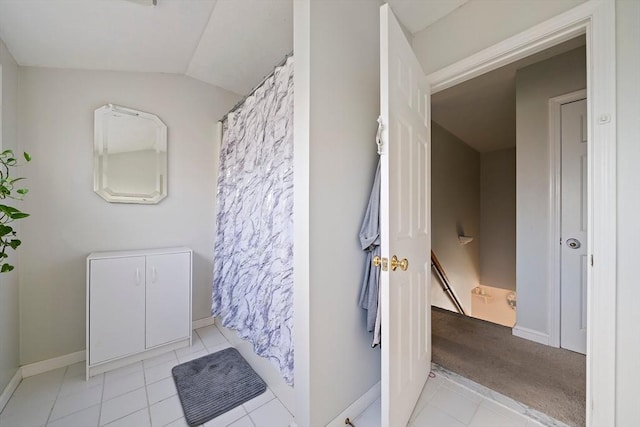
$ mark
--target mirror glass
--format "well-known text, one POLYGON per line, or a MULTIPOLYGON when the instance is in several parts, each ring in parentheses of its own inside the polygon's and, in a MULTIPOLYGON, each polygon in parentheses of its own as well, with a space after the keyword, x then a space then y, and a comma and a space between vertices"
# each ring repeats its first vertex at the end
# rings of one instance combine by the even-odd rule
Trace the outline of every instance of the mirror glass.
POLYGON ((110 104, 95 110, 94 119, 95 140, 94 145, 94 191, 109 202, 155 204, 167 196, 167 127, 156 115, 110 104))

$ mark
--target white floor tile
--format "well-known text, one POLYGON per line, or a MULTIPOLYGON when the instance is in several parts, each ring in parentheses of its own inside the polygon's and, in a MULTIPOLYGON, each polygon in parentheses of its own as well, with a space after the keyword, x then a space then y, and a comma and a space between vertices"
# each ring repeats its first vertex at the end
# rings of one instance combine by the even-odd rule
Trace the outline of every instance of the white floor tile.
POLYGON ((185 419, 184 418, 180 418, 180 419, 174 421, 166 425, 168 426, 165 427, 189 427, 185 419))
POLYGON ((145 377, 143 371, 135 371, 130 374, 106 378, 104 385, 103 401, 106 401, 118 396, 138 389, 145 386, 145 377))
POLYGON ((274 399, 262 406, 251 412, 249 415, 256 427, 288 427, 291 421, 292 416, 280 401, 276 399, 274 399))
POLYGON ((228 426, 230 427, 255 427, 255 424, 254 424, 249 416, 246 416, 242 418, 241 418, 228 426))
POLYGON ((416 418, 410 425, 412 427, 464 427, 467 425, 461 422, 437 407, 430 404, 427 404, 425 408, 420 412, 416 418))
POLYGON ((361 414, 352 422, 359 427, 379 427, 381 423, 381 399, 379 398, 373 403, 361 414))
POLYGON ((100 411, 100 405, 98 404, 90 407, 54 421, 47 424, 47 427, 88 427, 96 427, 98 426, 100 411))
POLYGON ((204 427, 226 427, 230 424, 243 417, 247 415, 247 413, 241 405, 236 407, 231 410, 226 412, 204 424, 204 427))
POLYGON ((177 360, 173 361, 170 361, 157 365, 145 370, 145 378, 146 384, 150 384, 172 376, 171 369, 178 364, 177 360))
POLYGON ((199 352, 205 350, 204 345, 200 339, 197 334, 194 333, 192 337, 192 344, 190 347, 186 347, 178 349, 175 352, 178 357, 184 356, 193 353, 199 352))
POLYGON ((172 361, 177 363, 177 359, 176 355, 174 351, 170 351, 148 359, 143 360, 143 365, 144 369, 146 369, 168 362, 172 361))
POLYGON ((438 377, 434 378, 429 378, 422 391, 418 401, 410 418, 410 420, 414 420, 423 408, 428 404, 431 399, 435 396, 442 384, 442 380, 438 377))
POLYGON ((86 363, 87 362, 83 361, 68 366, 65 372, 64 376, 67 377, 74 377, 80 375, 86 375, 86 363))
POLYGON ((84 391, 58 398, 55 403, 51 415, 50 420, 54 420, 58 419, 100 403, 102 399, 102 387, 100 384, 96 386, 84 391))
POLYGON ((227 341, 223 343, 213 344, 205 344, 205 347, 208 353, 212 354, 225 349, 233 347, 228 341, 227 341))
POLYGON ((107 427, 151 427, 148 408, 145 408, 112 422, 112 423, 107 424, 107 427))
POLYGON ((65 368, 56 369, 56 370, 25 378, 21 382, 12 396, 12 398, 20 399, 25 398, 33 402, 40 400, 50 400, 56 397, 63 379, 65 368))
POLYGON ((471 421, 477 409, 482 398, 478 395, 472 395, 471 391, 457 390, 453 390, 444 384, 432 398, 427 406, 432 405, 440 409, 449 415, 466 425, 471 421))
POLYGON ((243 404, 244 409, 249 413, 254 410, 275 398, 275 396, 271 390, 267 389, 264 393, 248 401, 243 404))
POLYGON ((124 375, 128 375, 135 372, 143 370, 143 366, 142 362, 138 362, 113 370, 109 371, 105 373, 105 380, 109 379, 110 377, 114 377, 124 375))
POLYGON ((107 401, 103 402, 101 414, 100 425, 107 424, 125 416, 147 407, 147 398, 145 388, 142 388, 119 396, 107 401))
POLYGON ((181 404, 179 400, 178 396, 173 396, 151 406, 150 408, 152 425, 154 427, 163 427, 172 422, 184 416, 181 404))
POLYGON ((177 356, 180 364, 185 363, 192 360, 208 355, 209 353, 202 346, 202 350, 192 353, 177 356))
POLYGON ((79 375, 69 377, 65 376, 58 394, 58 398, 78 393, 85 392, 90 389, 97 386, 101 387, 104 381, 104 375, 102 374, 92 377, 87 381, 84 373, 79 375))
POLYGON ((6 414, 3 412, 0 416, 0 427, 14 427, 18 426, 23 427, 39 427, 45 424, 49 416, 53 402, 53 401, 48 404, 42 404, 38 406, 30 408, 26 410, 22 410, 12 414, 6 414))
POLYGON ((526 427, 527 421, 523 418, 517 417, 514 415, 509 416, 505 411, 498 412, 491 410, 488 405, 481 404, 468 427, 526 427))
POLYGON ((0 415, 1 418, 27 411, 34 409, 45 411, 50 411, 55 402, 55 393, 53 396, 47 395, 28 395, 24 394, 17 396, 14 394, 9 401, 0 415))
POLYGON ((224 336, 214 325, 211 325, 206 327, 196 330, 201 340, 206 347, 209 348, 215 347, 222 344, 229 343, 224 336))
POLYGON ((148 396, 149 404, 152 405, 165 399, 172 396, 177 394, 177 391, 173 377, 170 377, 154 383, 147 386, 147 392, 148 396))

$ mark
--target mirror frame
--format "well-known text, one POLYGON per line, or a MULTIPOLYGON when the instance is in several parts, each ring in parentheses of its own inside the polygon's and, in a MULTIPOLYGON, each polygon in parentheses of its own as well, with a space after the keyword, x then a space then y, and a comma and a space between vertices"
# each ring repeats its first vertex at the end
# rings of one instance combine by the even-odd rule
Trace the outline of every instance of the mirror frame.
POLYGON ((113 104, 107 104, 95 110, 94 115, 94 191, 106 201, 114 203, 157 204, 167 196, 167 127, 157 115, 113 104), (117 115, 124 114, 134 116, 144 120, 149 120, 154 124, 156 132, 156 140, 154 146, 155 152, 163 152, 164 155, 157 156, 156 163, 155 188, 150 194, 142 194, 115 192, 108 187, 107 164, 107 156, 109 144, 107 128, 108 122, 104 119, 117 115))

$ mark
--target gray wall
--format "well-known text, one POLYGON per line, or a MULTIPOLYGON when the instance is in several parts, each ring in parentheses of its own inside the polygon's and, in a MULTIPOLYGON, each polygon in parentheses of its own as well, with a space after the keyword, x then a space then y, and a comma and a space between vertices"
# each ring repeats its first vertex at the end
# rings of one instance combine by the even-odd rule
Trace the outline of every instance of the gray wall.
POLYGON ((640 211, 640 191, 638 187, 640 180, 640 142, 640 3, 636 0, 617 0, 616 4, 617 96, 617 173, 618 177, 617 200, 618 206, 617 243, 618 247, 617 288, 617 319, 616 404, 617 426, 634 425, 640 417, 640 405, 638 405, 638 384, 640 384, 640 371, 638 367, 638 355, 640 355, 640 312, 637 305, 640 300, 640 288, 638 278, 638 239, 640 235, 640 223, 637 216, 640 211))
MULTIPOLYGON (((0 392, 4 389, 17 370, 19 363, 19 305, 17 272, 19 265, 19 255, 11 254, 9 262, 17 268, 13 272, 0 274, 0 392)), ((0 149, 13 149, 17 152, 20 148, 17 138, 18 67, 14 59, 2 41, 0 39, 0 62, 2 79, 0 88, 1 98, 0 103, 2 107, 0 121, 0 149)), ((19 229, 20 225, 16 223, 14 228, 19 229)))
POLYGON ((586 0, 471 0, 423 30, 415 34, 412 44, 426 74, 431 73, 503 40, 580 4, 586 0))
POLYGON ((549 162, 548 129, 548 99, 586 88, 586 50, 582 47, 519 70, 516 75, 516 220, 516 254, 517 260, 516 273, 518 300, 517 327, 526 328, 548 336, 548 297, 549 289, 548 272, 551 267, 549 263, 550 201, 550 183, 551 171, 549 162))
MULTIPOLYGON (((431 166, 432 192, 431 196, 432 218, 432 249, 438 258, 455 292, 466 311, 471 313, 471 290, 479 284, 480 274, 480 154, 462 141, 436 123, 432 121, 432 153, 431 166), (473 236, 474 240, 466 245, 459 244, 458 234, 473 236)), ((453 310, 453 306, 442 289, 439 281, 433 273, 431 287, 432 305, 453 310)))
POLYGON ((91 251, 147 248, 183 245, 194 249, 193 302, 193 319, 209 317, 215 213, 215 195, 216 151, 215 122, 239 99, 236 95, 183 76, 164 74, 65 70, 26 67, 20 69, 19 90, 19 136, 25 150, 32 154, 34 160, 24 169, 31 191, 24 208, 33 215, 23 222, 23 245, 20 249, 20 363, 26 364, 85 349, 85 258, 91 251), (109 204, 93 192, 93 110, 107 103, 113 103, 157 114, 168 126, 168 197, 157 205, 109 204))
POLYGON ((480 282, 483 285, 516 291, 516 148, 511 148, 481 154, 480 159, 480 282))
POLYGON ((325 426, 381 379, 380 351, 371 347, 372 335, 366 332, 364 311, 358 308, 357 303, 365 258, 358 240, 358 234, 370 192, 377 160, 375 144, 376 120, 379 114, 379 1, 365 0, 337 2, 320 0, 302 0, 294 2, 294 48, 296 53, 294 165, 295 181, 294 223, 295 231, 294 275, 296 346, 296 418, 300 427, 325 426))

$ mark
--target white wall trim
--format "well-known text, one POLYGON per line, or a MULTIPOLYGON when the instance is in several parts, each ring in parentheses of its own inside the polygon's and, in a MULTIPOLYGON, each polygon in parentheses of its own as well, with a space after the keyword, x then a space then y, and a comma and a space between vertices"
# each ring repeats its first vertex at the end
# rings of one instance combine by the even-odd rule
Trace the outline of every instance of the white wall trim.
POLYGON ((551 174, 550 189, 549 234, 549 283, 548 318, 549 346, 559 348, 561 344, 561 279, 561 249, 560 245, 561 233, 561 188, 561 105, 586 98, 588 92, 584 89, 549 99, 549 163, 551 174))
POLYGON ((381 396, 381 382, 378 382, 348 407, 327 425, 326 427, 341 427, 345 426, 345 419, 349 418, 351 423, 381 396))
POLYGON ((21 367, 22 377, 25 378, 49 371, 74 364, 80 362, 85 361, 86 351, 80 351, 57 357, 33 363, 25 365, 21 367))
POLYGON ((2 411, 8 402, 15 390, 16 390, 22 379, 22 371, 19 366, 14 375, 4 389, 0 395, 0 412, 2 411))
POLYGON ((516 325, 512 330, 512 334, 515 336, 546 345, 549 345, 550 338, 549 335, 544 333, 527 328, 521 327, 516 325))
POLYGON ((617 203, 616 182, 616 89, 615 2, 611 0, 590 0, 578 6, 499 43, 429 75, 432 94, 438 92, 582 34, 586 34, 587 66, 587 91, 589 146, 589 191, 588 210, 589 214, 588 253, 594 255, 594 264, 588 271, 587 387, 586 427, 615 426, 616 316, 617 203))
POLYGON ((206 317, 208 318, 199 319, 192 322, 192 328, 193 330, 212 325, 216 324, 215 323, 215 317, 206 317))

